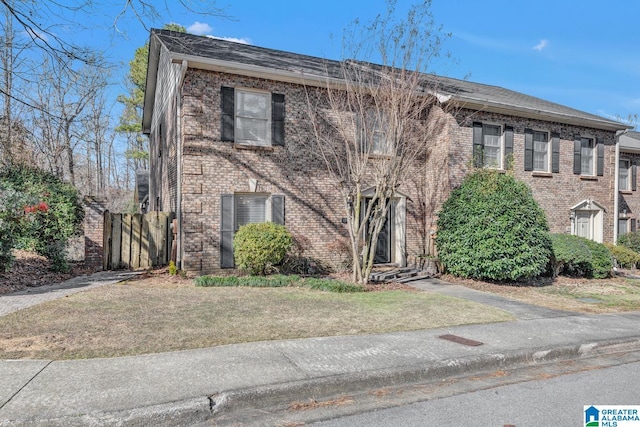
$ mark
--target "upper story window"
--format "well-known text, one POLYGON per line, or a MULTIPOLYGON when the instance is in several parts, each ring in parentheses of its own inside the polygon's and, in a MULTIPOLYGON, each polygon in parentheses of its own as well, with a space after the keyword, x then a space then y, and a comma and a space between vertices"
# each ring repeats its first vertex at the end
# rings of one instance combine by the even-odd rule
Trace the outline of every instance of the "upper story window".
POLYGON ((235 142, 243 144, 266 146, 271 145, 270 133, 271 133, 270 119, 271 119, 270 102, 271 94, 269 93, 236 89, 235 94, 235 142))
POLYGON ((604 143, 599 139, 594 138, 577 136, 574 141, 574 174, 586 176, 604 176, 604 143))
POLYGON ((502 131, 501 126, 483 124, 483 143, 484 147, 483 154, 483 163, 484 167, 498 169, 502 168, 502 131))
POLYGON ((370 112, 365 115, 364 120, 360 119, 359 122, 359 129, 363 152, 368 154, 388 156, 392 154, 392 146, 387 136, 385 124, 386 120, 384 114, 377 114, 373 112, 370 112))
POLYGON ((535 131, 533 133, 533 171, 549 172, 549 135, 547 132, 535 131))
POLYGON ((630 173, 630 160, 626 159, 620 159, 619 164, 619 190, 624 191, 631 190, 630 179, 631 174, 630 173))
POLYGON ((595 160, 594 151, 594 140, 590 138, 581 138, 581 175, 594 175, 594 158, 595 160))
POLYGON ((268 146, 284 145, 284 95, 251 89, 222 87, 221 98, 222 121, 221 126, 221 140, 234 142, 239 145, 263 147, 268 146))

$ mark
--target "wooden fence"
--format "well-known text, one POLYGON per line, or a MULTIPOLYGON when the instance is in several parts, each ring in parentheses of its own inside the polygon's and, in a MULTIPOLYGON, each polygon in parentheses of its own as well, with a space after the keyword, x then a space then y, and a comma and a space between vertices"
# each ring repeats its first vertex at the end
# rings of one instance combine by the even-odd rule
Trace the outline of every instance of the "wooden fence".
POLYGON ((174 217, 174 213, 166 212, 153 212, 145 214, 119 214, 106 211, 104 219, 104 243, 103 270, 110 270, 128 268, 141 268, 166 265, 171 258, 173 237, 170 225, 174 217))

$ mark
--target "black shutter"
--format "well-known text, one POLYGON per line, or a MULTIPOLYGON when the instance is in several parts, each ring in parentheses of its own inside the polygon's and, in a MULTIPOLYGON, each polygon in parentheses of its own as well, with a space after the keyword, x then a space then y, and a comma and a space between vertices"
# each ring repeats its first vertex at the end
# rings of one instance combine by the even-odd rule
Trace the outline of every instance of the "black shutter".
POLYGON ((580 137, 576 137, 574 141, 574 156, 573 173, 578 175, 581 174, 581 139, 580 137))
POLYGON ((524 132, 525 139, 524 152, 524 171, 533 171, 533 154, 534 150, 533 135, 533 131, 530 129, 525 129, 524 132))
POLYGON ((604 174, 604 144, 600 138, 597 138, 597 145, 596 143, 597 151, 597 176, 603 176, 604 174))
POLYGON ((233 268, 234 266, 233 244, 234 228, 234 196, 231 194, 221 194, 221 213, 220 228, 221 232, 220 243, 220 268, 233 268))
POLYGON ((559 173, 560 165, 560 138, 558 133, 551 133, 552 145, 552 150, 551 173, 559 173))
POLYGON ((637 220, 635 219, 630 219, 630 224, 631 232, 636 232, 636 228, 637 220))
POLYGON ((234 88, 230 87, 222 87, 221 92, 221 111, 222 109, 221 138, 222 141, 234 141, 234 128, 235 126, 234 121, 235 109, 234 105, 235 99, 235 95, 234 88))
POLYGON ((513 150, 514 142, 513 144, 514 136, 514 131, 512 126, 506 126, 505 124, 505 129, 504 133, 505 139, 505 159, 504 164, 506 169, 510 166, 509 163, 513 163, 514 159, 513 158, 513 150))
POLYGON ((636 166, 637 161, 633 159, 631 166, 631 187, 632 191, 636 191, 637 187, 637 164, 636 166))
POLYGON ((271 195, 271 207, 272 211, 271 215, 271 219, 273 223, 284 225, 285 221, 284 202, 284 195, 271 195))
POLYGON ((473 158, 473 166, 479 168, 483 167, 483 130, 482 123, 474 122, 473 125, 473 150, 472 154, 473 158))
POLYGON ((284 122, 285 108, 284 101, 285 103, 285 98, 283 94, 272 94, 272 145, 277 146, 284 146, 284 122))

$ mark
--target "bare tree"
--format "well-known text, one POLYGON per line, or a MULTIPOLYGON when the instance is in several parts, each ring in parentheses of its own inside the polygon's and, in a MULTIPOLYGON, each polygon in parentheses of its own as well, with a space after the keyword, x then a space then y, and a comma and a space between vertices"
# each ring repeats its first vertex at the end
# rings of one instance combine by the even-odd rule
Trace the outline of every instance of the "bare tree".
POLYGON ((437 78, 425 73, 430 61, 439 55, 441 36, 429 11, 430 1, 413 6, 403 19, 396 17, 394 1, 389 1, 387 13, 376 18, 370 25, 347 32, 345 47, 355 60, 342 60, 339 72, 340 84, 328 83, 320 96, 308 89, 309 113, 315 134, 311 149, 318 155, 339 190, 344 203, 352 252, 352 277, 355 282, 366 283, 373 267, 378 236, 384 225, 390 208, 390 201, 409 179, 424 173, 423 165, 428 148, 439 129, 433 129, 428 119, 434 106, 440 105, 441 98, 438 94, 437 78), (380 65, 358 60, 363 57, 379 61, 380 65))

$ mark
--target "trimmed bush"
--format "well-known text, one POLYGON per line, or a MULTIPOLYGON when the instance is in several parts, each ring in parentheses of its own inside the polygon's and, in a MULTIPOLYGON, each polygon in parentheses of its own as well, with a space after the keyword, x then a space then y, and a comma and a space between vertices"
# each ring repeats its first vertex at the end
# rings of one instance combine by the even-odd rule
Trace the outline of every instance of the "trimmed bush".
POLYGON ((253 275, 264 275, 272 271, 274 267, 280 263, 290 249, 292 243, 292 239, 290 234, 284 226, 269 222, 263 223, 252 223, 241 226, 234 236, 234 253, 236 265, 241 269, 253 275))
POLYGON ((626 233, 618 238, 617 243, 619 246, 623 246, 632 250, 636 252, 640 253, 640 231, 626 233))
POLYGON ((345 282, 339 280, 318 278, 308 278, 301 282, 301 286, 312 288, 310 289, 325 291, 330 292, 345 293, 349 293, 362 292, 365 290, 361 286, 345 282))
POLYGON ((624 246, 607 243, 605 245, 610 251, 612 256, 615 260, 618 266, 622 268, 630 268, 628 269, 636 268, 640 261, 640 253, 634 251, 624 246))
POLYGON ((553 246, 553 254, 550 264, 554 277, 561 274, 566 275, 590 278, 605 278, 610 276, 613 265, 611 254, 605 245, 588 239, 572 235, 562 234, 552 234, 551 238, 553 246))
POLYGON ((509 175, 490 170, 478 170, 467 177, 459 188, 454 190, 443 206, 439 215, 436 242, 438 249, 438 256, 446 271, 456 276, 501 281, 516 281, 536 277, 545 272, 551 255, 551 246, 545 214, 534 199, 528 186, 509 175))
POLYGON ((274 275, 270 276, 244 276, 240 277, 230 276, 225 277, 207 276, 202 276, 194 279, 195 286, 208 287, 236 287, 240 286, 253 287, 284 287, 293 285, 300 280, 300 277, 295 275, 274 275))

